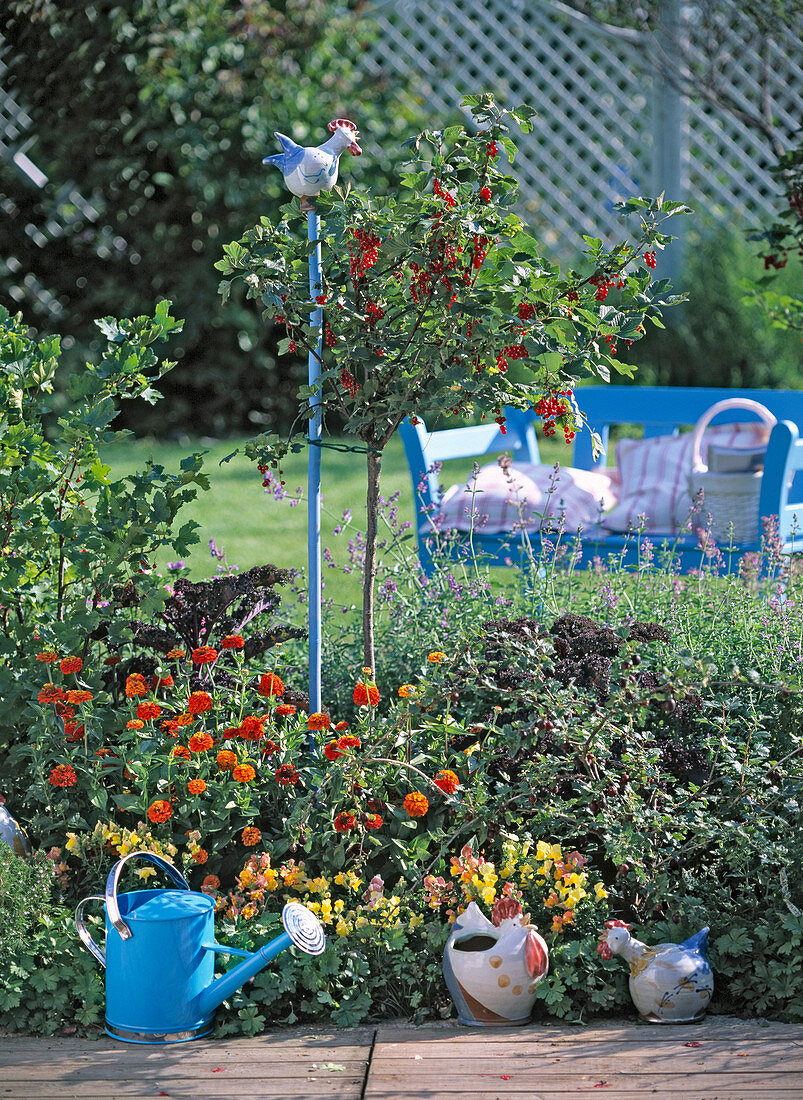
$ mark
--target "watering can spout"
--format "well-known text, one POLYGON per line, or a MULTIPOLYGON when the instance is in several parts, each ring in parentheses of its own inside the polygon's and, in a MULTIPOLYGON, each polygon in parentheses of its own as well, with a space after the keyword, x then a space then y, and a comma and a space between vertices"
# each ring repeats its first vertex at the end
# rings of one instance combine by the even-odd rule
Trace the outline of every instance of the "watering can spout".
POLYGON ((282 913, 283 933, 254 953, 239 952, 216 944, 204 944, 205 949, 226 953, 247 955, 244 961, 206 987, 199 995, 198 1004, 200 1015, 208 1016, 225 1000, 238 990, 287 947, 294 945, 309 954, 316 955, 322 953, 325 947, 325 938, 321 924, 312 912, 300 903, 291 902, 286 904, 282 913))

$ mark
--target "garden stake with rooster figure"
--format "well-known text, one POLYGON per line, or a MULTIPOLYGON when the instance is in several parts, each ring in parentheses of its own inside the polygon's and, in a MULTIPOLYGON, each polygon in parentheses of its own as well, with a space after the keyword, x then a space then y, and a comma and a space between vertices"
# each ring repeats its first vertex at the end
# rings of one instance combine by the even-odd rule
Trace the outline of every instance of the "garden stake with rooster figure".
MULTIPOLYGON (((281 171, 287 188, 301 199, 301 210, 307 214, 307 234, 311 247, 309 255, 309 283, 311 300, 315 301, 322 296, 321 261, 321 223, 313 201, 317 195, 332 188, 337 181, 340 156, 347 150, 354 155, 361 155, 356 126, 348 120, 337 118, 327 124, 332 136, 319 147, 302 147, 281 133, 274 132, 282 148, 281 153, 264 158, 263 163, 275 165, 281 171)), ((310 712, 319 712, 321 708, 321 454, 322 419, 320 396, 311 393, 309 401, 313 414, 309 427, 308 489, 309 691, 310 712)), ((318 331, 317 345, 308 355, 308 383, 310 388, 317 387, 322 361, 323 331, 323 306, 319 303, 310 314, 310 326, 318 331)))

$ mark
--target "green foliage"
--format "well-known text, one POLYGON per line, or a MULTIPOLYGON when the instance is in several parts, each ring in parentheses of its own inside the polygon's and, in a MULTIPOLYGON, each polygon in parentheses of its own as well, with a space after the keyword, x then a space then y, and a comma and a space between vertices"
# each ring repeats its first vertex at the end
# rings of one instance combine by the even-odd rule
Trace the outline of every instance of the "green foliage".
POLYGON ((0 308, 0 623, 0 711, 3 731, 0 742, 7 744, 38 719, 30 690, 43 666, 36 663, 36 653, 56 646, 63 655, 86 655, 93 639, 105 638, 111 647, 130 631, 130 613, 123 609, 136 603, 153 612, 164 603, 164 592, 147 559, 160 547, 169 546, 181 554, 194 540, 194 524, 176 525, 179 510, 205 483, 199 454, 185 458, 177 475, 149 463, 144 470, 115 479, 100 458, 99 447, 128 435, 110 428, 120 401, 137 397, 153 402, 159 396, 152 386, 172 364, 160 361, 153 348, 180 327, 163 301, 152 316, 120 321, 108 318, 98 324, 108 343, 97 361, 68 377, 68 403, 57 420, 52 413, 53 380, 61 351, 58 337, 33 341, 21 319, 0 308))
MULTIPOLYGON (((69 310, 77 346, 66 354, 73 363, 98 345, 90 322, 103 312, 132 315, 163 295, 177 302, 187 322, 182 337, 171 345, 180 365, 164 385, 168 401, 156 411, 139 402, 125 413, 125 423, 142 431, 195 431, 222 435, 291 417, 301 363, 278 364, 275 338, 237 299, 221 307, 213 267, 221 246, 285 196, 280 175, 260 163, 275 147, 274 129, 289 134, 303 144, 320 145, 329 119, 359 111, 356 120, 370 145, 365 168, 355 160, 351 175, 369 174, 375 188, 384 190, 411 123, 418 124, 416 97, 383 79, 366 78, 357 63, 372 33, 366 12, 333 7, 327 0, 222 4, 217 0, 135 0, 133 4, 43 5, 36 0, 9 0, 3 32, 9 44, 7 81, 33 121, 34 144, 27 152, 52 183, 39 195, 9 173, 4 189, 18 211, 2 220, 0 254, 14 259, 69 310), (29 223, 43 228, 51 216, 50 198, 68 180, 99 208, 99 218, 86 221, 66 199, 58 213, 67 230, 36 244, 22 227, 29 223)), ((23 301, 26 320, 44 327, 54 322, 39 312, 33 294, 23 301)), ((25 284, 8 269, 0 291, 25 284)))
MULTIPOLYGON (((742 236, 729 230, 719 230, 688 246, 683 277, 688 302, 668 318, 665 330, 653 329, 643 341, 633 347, 627 357, 638 367, 638 383, 648 385, 705 386, 744 388, 800 388, 800 334, 784 331, 753 293, 745 302, 745 288, 759 285, 764 268, 742 236)), ((773 280, 772 293, 791 300, 803 292, 803 272, 799 265, 790 265, 773 280)))
POLYGON ((54 882, 54 865, 40 852, 36 852, 30 861, 14 854, 10 847, 0 842, 0 957, 13 949, 23 948, 40 913, 46 910, 51 898, 54 882))

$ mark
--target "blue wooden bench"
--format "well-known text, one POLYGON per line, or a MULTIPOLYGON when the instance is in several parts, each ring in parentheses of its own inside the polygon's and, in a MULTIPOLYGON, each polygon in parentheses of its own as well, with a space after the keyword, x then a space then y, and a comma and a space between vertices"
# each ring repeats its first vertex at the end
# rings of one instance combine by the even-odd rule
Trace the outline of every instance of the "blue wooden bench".
MULTIPOLYGON (((766 406, 778 421, 771 433, 766 457, 759 504, 759 517, 777 516, 785 554, 803 550, 803 472, 803 439, 803 391, 757 390, 728 390, 711 388, 631 387, 609 385, 582 387, 575 394, 590 427, 601 436, 606 453, 594 461, 590 429, 585 429, 575 438, 571 460, 564 464, 590 470, 607 466, 610 427, 621 424, 642 426, 645 438, 677 434, 682 426, 693 425, 714 403, 737 396, 749 398, 766 406)), ((494 454, 509 452, 514 462, 540 463, 534 415, 506 408, 507 434, 502 435, 495 423, 428 432, 424 423, 403 422, 400 429, 417 503, 417 533, 420 564, 429 576, 433 570, 432 546, 438 538, 431 519, 437 512, 440 495, 439 478, 432 465, 455 459, 473 459, 481 464, 494 454)), ((608 532, 595 524, 582 532, 583 552, 578 568, 589 568, 595 555, 605 560, 613 552, 628 566, 638 562, 638 536, 608 532)), ((489 565, 527 564, 521 535, 513 533, 489 534, 479 529, 470 535, 474 551, 489 565)), ((651 535, 650 540, 658 547, 665 543, 673 547, 682 572, 699 567, 705 560, 695 535, 671 537, 651 535)), ((754 540, 726 556, 725 571, 734 571, 743 552, 759 550, 762 531, 760 517, 754 540)), ((469 534, 456 531, 445 544, 449 554, 464 552, 469 534)), ((716 418, 715 422, 756 421, 752 413, 734 408, 716 418)), ((527 537, 537 557, 539 550, 539 534, 530 532, 527 537)))

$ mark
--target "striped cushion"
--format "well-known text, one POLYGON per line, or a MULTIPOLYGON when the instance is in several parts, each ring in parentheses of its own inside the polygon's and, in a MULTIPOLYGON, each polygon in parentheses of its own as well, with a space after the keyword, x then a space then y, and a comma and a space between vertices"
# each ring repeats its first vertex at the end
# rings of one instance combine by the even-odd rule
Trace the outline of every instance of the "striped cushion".
POLYGON ((601 513, 611 508, 617 502, 615 473, 546 466, 526 463, 515 463, 506 472, 498 462, 484 466, 464 485, 452 485, 444 494, 441 501, 440 523, 444 528, 466 531, 473 529, 485 533, 498 533, 518 529, 539 530, 543 518, 564 516, 567 531, 598 522, 601 513))
MULTIPOLYGON (((692 503, 687 487, 687 475, 691 472, 693 432, 676 436, 664 436, 642 440, 621 439, 616 446, 616 461, 621 483, 618 503, 602 522, 607 529, 614 531, 638 530, 644 516, 644 531, 655 534, 675 534, 687 521, 692 503)), ((766 444, 770 430, 762 423, 756 422, 716 426, 706 431, 701 449, 704 462, 708 442, 715 442, 721 446, 741 448, 766 444)))

